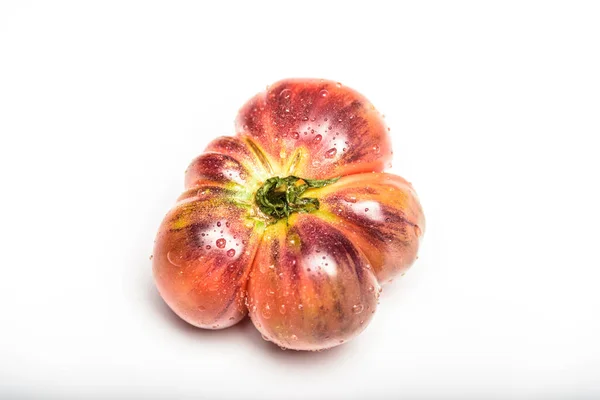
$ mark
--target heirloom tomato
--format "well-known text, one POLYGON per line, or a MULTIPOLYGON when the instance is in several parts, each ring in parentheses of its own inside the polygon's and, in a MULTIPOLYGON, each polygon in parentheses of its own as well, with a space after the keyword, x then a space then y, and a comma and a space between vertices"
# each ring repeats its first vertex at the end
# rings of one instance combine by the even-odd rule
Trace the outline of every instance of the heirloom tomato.
POLYGON ((235 123, 235 135, 216 138, 189 166, 185 175, 185 190, 160 226, 153 255, 153 274, 160 294, 172 310, 189 324, 208 329, 222 329, 236 324, 248 314, 263 337, 284 348, 300 350, 319 350, 336 346, 354 337, 367 326, 377 307, 381 284, 404 272, 416 258, 425 223, 421 207, 411 184, 401 177, 383 172, 390 164, 392 153, 389 133, 382 117, 364 96, 338 83, 311 79, 293 79, 278 82, 248 101, 240 110, 235 123))

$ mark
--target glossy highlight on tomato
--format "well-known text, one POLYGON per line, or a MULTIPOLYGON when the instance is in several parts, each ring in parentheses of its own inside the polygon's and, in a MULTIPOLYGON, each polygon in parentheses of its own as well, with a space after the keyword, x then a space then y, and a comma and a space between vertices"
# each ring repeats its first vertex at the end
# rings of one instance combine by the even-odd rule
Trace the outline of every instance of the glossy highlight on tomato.
POLYGON ((352 339, 366 327, 375 313, 382 284, 405 272, 416 259, 419 243, 425 230, 424 214, 412 185, 401 177, 383 172, 391 162, 392 154, 388 129, 378 111, 359 93, 336 82, 313 79, 291 79, 278 82, 248 101, 240 110, 236 120, 236 135, 216 138, 189 166, 185 175, 185 191, 160 225, 153 254, 153 275, 160 294, 172 310, 189 324, 208 329, 220 329, 234 325, 248 315, 263 337, 284 348, 300 350, 320 350, 333 347, 352 339))

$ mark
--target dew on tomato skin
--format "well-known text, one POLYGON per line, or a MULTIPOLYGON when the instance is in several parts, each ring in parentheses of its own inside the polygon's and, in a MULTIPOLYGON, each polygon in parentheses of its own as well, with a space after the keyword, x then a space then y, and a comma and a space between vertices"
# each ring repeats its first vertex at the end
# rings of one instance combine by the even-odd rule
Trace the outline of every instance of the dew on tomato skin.
POLYGON ((361 326, 362 325, 364 324, 364 320, 362 320, 359 322, 361 326))
POLYGON ((298 340, 298 337, 294 334, 293 333, 290 337, 291 340, 294 341, 298 340))
POLYGON ((298 309, 301 310, 303 309, 303 304, 298 304, 298 309))
POLYGON ((355 304, 357 305, 353 305, 352 310, 353 313, 356 314, 360 314, 364 310, 364 306, 361 304, 355 304))
POLYGON ((226 245, 226 240, 224 238, 220 238, 216 240, 216 246, 221 249, 223 249, 226 245))
POLYGON ((235 320, 235 317, 230 317, 229 320, 231 321, 235 320))
POLYGON ((324 89, 319 92, 319 96, 323 98, 327 97, 329 93, 328 92, 328 91, 324 89))
POLYGON ((279 311, 283 316, 286 312, 286 309, 285 304, 281 304, 279 307, 279 311))
POLYGON ((150 255, 149 258, 149 260, 152 260, 153 259, 153 255, 150 255))
POLYGON ((170 251, 167 254, 167 260, 173 265, 179 267, 181 266, 180 261, 181 261, 181 257, 178 257, 170 251))
POLYGON ((280 158, 285 158, 287 155, 285 151, 286 150, 281 150, 279 154, 280 158))
POLYGON ((337 88, 341 88, 342 86, 343 85, 339 82, 336 82, 336 86, 337 88))
POLYGON ((202 305, 200 305, 199 307, 198 305, 198 310, 201 311, 201 312, 206 310, 206 307, 202 305))
POLYGON ((337 151, 337 149, 335 148, 331 148, 325 153, 325 157, 328 158, 332 158, 336 155, 337 151))
POLYGON ((354 196, 349 196, 347 200, 347 202, 351 203, 355 203, 357 202, 357 198, 354 196))
POLYGON ((379 154, 380 152, 380 146, 378 145, 374 145, 373 148, 372 148, 375 153, 375 154, 379 154))
POLYGON ((369 292, 373 293, 375 291, 375 287, 372 285, 370 285, 368 289, 369 292))
POLYGON ((266 295, 269 296, 273 296, 275 293, 272 289, 268 289, 266 292, 266 295))
POLYGON ((369 210, 369 208, 365 208, 365 212, 368 212, 369 210))
POLYGON ((262 309, 261 311, 262 317, 266 319, 270 319, 272 315, 272 311, 270 305, 267 303, 262 309))
POLYGON ((264 334, 261 335, 263 340, 268 341, 270 341, 270 339, 264 334))
POLYGON ((280 97, 286 99, 290 98, 290 97, 292 93, 291 89, 287 88, 285 89, 283 89, 279 94, 280 97))
POLYGON ((226 256, 232 257, 234 256, 236 252, 235 249, 231 248, 233 249, 229 249, 226 254, 228 255, 226 256))
POLYGON ((317 135, 313 138, 313 140, 315 143, 319 143, 322 139, 322 135, 319 134, 317 135))
POLYGON ((299 133, 297 132, 293 132, 292 134, 292 138, 294 139, 298 139, 299 137, 299 133))
POLYGON ((414 231, 417 237, 420 237, 421 236, 422 232, 418 225, 414 225, 414 231))

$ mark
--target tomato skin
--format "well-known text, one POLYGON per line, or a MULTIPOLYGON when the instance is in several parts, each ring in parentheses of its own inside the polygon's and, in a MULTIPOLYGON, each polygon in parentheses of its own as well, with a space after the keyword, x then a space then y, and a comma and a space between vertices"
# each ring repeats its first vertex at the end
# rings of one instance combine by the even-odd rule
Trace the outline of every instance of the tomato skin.
POLYGON ((156 239, 153 260, 153 275, 160 294, 173 311, 188 323, 202 328, 213 329, 225 328, 239 322, 247 313, 245 302, 245 290, 251 263, 262 234, 251 221, 245 219, 246 209, 230 201, 236 197, 232 191, 219 186, 206 185, 187 193, 190 197, 183 197, 164 219, 156 239))
POLYGON ((379 286, 366 257, 339 231, 323 220, 311 214, 293 214, 286 225, 284 220, 267 228, 254 261, 248 287, 248 305, 252 321, 265 338, 285 348, 300 350, 316 350, 333 347, 351 339, 366 327, 376 309, 379 292, 379 286))
POLYGON ((386 282, 406 272, 416 259, 420 241, 425 231, 425 221, 423 212, 416 193, 409 182, 398 176, 385 173, 372 173, 368 174, 357 174, 343 177, 333 185, 309 191, 306 195, 320 198, 321 208, 315 213, 341 231, 359 248, 368 256, 379 282, 386 282))
POLYGON ((400 177, 382 172, 392 160, 390 138, 382 117, 364 97, 353 90, 330 81, 297 79, 280 81, 251 99, 241 109, 236 120, 236 136, 217 137, 188 167, 185 174, 185 191, 160 225, 153 254, 153 275, 160 294, 172 310, 189 324, 208 329, 221 329, 235 324, 248 315, 265 338, 282 347, 300 350, 319 350, 334 347, 351 339, 365 329, 376 310, 381 284, 405 272, 415 260, 425 228, 424 214, 412 185, 400 177), (269 214, 273 202, 281 201, 286 189, 305 187, 299 196, 284 198, 295 203, 291 213, 269 214), (269 181, 286 182, 284 186, 269 185, 269 181))
POLYGON ((251 140, 261 149, 276 174, 289 175, 290 169, 294 175, 311 179, 327 179, 362 172, 382 171, 387 168, 392 158, 391 143, 386 126, 381 115, 369 101, 356 91, 332 81, 309 79, 290 79, 280 81, 269 87, 267 91, 260 93, 248 101, 241 109, 236 120, 236 129, 238 137, 251 140))

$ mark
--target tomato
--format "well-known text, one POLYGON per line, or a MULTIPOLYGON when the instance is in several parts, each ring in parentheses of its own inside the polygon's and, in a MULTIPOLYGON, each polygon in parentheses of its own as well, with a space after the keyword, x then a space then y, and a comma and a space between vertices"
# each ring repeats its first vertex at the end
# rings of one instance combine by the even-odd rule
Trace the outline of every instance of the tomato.
POLYGON ((264 337, 282 347, 300 350, 317 350, 329 348, 352 339, 366 327, 376 311, 381 284, 404 272, 414 262, 425 225, 423 212, 412 185, 400 177, 382 172, 389 165, 392 157, 390 137, 382 117, 366 98, 350 88, 325 80, 297 79, 280 81, 247 102, 240 111, 236 120, 236 135, 217 138, 189 166, 185 175, 185 191, 160 226, 154 249, 153 273, 160 294, 173 311, 187 322, 201 328, 218 329, 234 325, 249 313, 251 320, 264 337))

